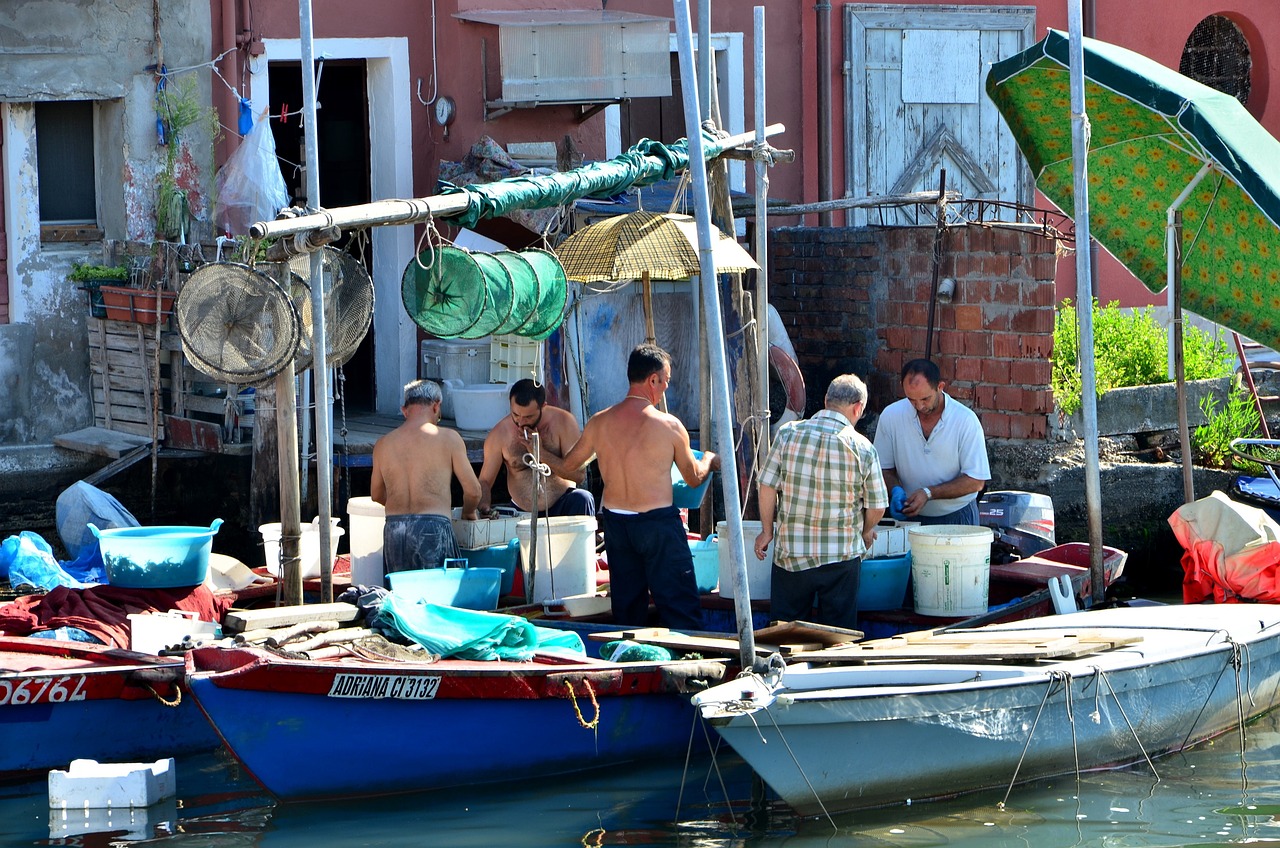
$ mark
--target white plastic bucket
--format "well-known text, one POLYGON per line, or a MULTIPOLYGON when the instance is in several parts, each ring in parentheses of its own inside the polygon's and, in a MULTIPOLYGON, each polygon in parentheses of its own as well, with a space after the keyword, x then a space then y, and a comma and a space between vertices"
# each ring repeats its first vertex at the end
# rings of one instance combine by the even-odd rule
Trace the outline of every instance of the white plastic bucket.
MULTIPOLYGON (((771 581, 771 569, 773 564, 774 544, 768 546, 764 560, 757 559, 754 550, 754 543, 762 528, 761 522, 753 520, 743 520, 741 524, 743 533, 743 546, 748 576, 749 598, 753 600, 769 599, 770 595, 771 581)), ((735 598, 733 568, 729 552, 727 522, 718 522, 716 526, 716 535, 719 552, 719 595, 724 598, 735 598)))
POLYGON ((477 384, 459 386, 452 389, 454 419, 458 429, 486 433, 505 417, 510 414, 509 393, 510 387, 502 384, 477 384))
POLYGON ((990 528, 961 525, 932 525, 911 528, 909 532, 915 609, 921 615, 956 617, 969 617, 987 612, 991 548, 994 533, 990 528))
MULTIPOLYGON (((596 547, 595 543, 596 519, 591 516, 564 516, 537 519, 537 559, 533 572, 533 590, 529 601, 534 603, 576 595, 592 593, 596 588, 596 547)), ((516 528, 523 562, 530 563, 530 519, 518 521, 516 528)))
MULTIPOLYGON (((320 577, 320 536, 317 516, 310 524, 302 524, 299 546, 299 558, 303 579, 320 577)), ((258 527, 264 542, 266 568, 274 576, 281 577, 280 556, 281 523, 274 522, 258 527)), ((345 532, 339 525, 339 518, 332 518, 331 543, 331 553, 336 556, 338 539, 345 532)))
POLYGON ((382 586, 384 577, 383 548, 385 516, 385 507, 366 496, 350 498, 347 504, 348 520, 350 531, 351 585, 382 586))

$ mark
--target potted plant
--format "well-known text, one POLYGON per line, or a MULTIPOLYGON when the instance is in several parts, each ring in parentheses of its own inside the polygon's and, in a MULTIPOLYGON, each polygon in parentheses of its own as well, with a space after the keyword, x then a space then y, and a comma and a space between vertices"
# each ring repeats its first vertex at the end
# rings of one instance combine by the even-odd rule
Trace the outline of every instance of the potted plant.
POLYGON ((78 288, 88 293, 90 304, 90 316, 98 318, 107 318, 107 313, 101 288, 104 284, 117 283, 126 283, 129 279, 129 269, 124 266, 117 267, 84 263, 74 263, 67 279, 78 284, 78 288))

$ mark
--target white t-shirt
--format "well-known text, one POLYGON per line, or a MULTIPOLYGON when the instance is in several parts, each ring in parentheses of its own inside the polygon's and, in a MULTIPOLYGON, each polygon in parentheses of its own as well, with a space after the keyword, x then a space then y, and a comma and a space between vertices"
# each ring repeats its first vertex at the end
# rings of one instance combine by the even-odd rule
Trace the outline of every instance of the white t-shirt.
MULTIPOLYGON (((907 493, 953 480, 962 473, 974 479, 986 481, 991 478, 983 431, 977 415, 943 391, 944 405, 942 416, 926 441, 917 415, 909 400, 904 398, 891 404, 882 412, 877 425, 874 442, 883 469, 895 471, 907 493)), ((960 498, 930 499, 921 510, 921 514, 930 517, 945 515, 960 509, 977 498, 976 491, 960 498)))

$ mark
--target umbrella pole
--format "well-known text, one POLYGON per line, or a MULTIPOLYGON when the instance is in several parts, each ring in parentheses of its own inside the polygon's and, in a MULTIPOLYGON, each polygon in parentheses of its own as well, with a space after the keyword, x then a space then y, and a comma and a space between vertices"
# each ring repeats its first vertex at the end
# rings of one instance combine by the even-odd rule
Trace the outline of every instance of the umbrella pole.
POLYGON ((1181 452, 1182 456, 1182 472, 1185 504, 1195 501, 1194 488, 1193 464, 1187 408, 1184 351, 1184 329, 1181 305, 1182 223, 1182 214, 1180 210, 1174 213, 1173 237, 1170 245, 1173 259, 1173 282, 1171 286, 1173 301, 1172 321, 1174 336, 1174 358, 1181 452))
MULTIPOLYGON (((1099 448, 1097 415, 1096 372, 1094 350, 1090 255, 1088 249, 1076 249, 1077 316, 1079 323, 1079 345, 1082 382, 1082 412, 1084 423, 1083 439, 1086 463, 1085 487, 1090 553, 1090 575, 1093 603, 1100 603, 1105 597, 1105 570, 1103 559, 1099 448)), ((1074 210, 1077 245, 1087 245, 1090 238, 1087 164, 1088 150, 1088 134, 1084 84, 1084 67, 1081 0, 1070 0, 1068 7, 1074 210)))
MULTIPOLYGON (((641 284, 642 294, 642 300, 647 344, 656 344, 656 332, 654 322, 652 300, 652 287, 649 273, 646 269, 642 274, 641 284)), ((668 412, 665 393, 659 399, 658 407, 663 413, 668 412)))

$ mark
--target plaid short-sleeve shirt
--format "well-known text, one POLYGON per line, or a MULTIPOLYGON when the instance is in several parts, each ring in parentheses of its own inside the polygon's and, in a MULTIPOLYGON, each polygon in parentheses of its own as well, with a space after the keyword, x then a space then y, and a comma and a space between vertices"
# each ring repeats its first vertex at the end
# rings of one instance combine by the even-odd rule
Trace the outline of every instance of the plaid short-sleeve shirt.
POLYGON ((789 571, 800 571, 862 555, 865 551, 862 535, 863 509, 887 508, 889 501, 875 447, 838 412, 823 409, 807 420, 788 423, 779 430, 771 452, 760 472, 759 483, 778 489, 777 524, 774 563, 789 571))

